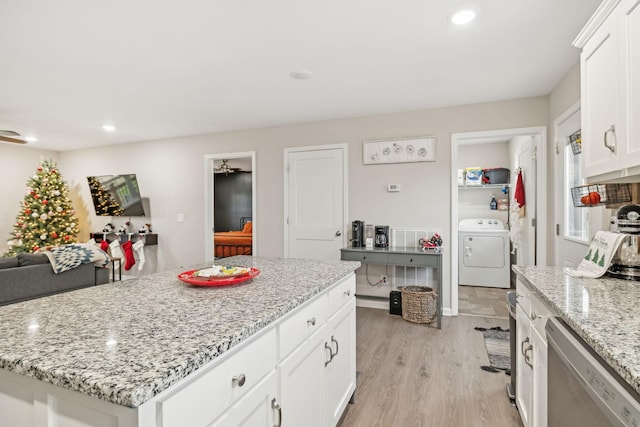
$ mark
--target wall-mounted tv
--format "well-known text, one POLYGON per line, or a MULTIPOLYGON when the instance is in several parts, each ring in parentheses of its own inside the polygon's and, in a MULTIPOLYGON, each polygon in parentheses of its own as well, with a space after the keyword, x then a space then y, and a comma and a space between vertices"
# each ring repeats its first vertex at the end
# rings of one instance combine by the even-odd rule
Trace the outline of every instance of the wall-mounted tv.
POLYGON ((97 216, 145 216, 142 200, 140 194, 136 174, 120 174, 122 175, 92 176, 87 177, 92 200, 95 210, 97 216))

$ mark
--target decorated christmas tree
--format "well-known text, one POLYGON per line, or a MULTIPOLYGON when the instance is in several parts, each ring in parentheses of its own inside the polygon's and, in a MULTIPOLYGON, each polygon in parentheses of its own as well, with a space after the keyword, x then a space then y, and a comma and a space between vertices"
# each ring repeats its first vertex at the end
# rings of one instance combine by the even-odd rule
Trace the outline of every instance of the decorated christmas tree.
POLYGON ((75 212, 68 197, 68 188, 58 170, 55 162, 51 160, 41 160, 36 175, 28 179, 26 193, 11 234, 12 238, 8 241, 9 249, 4 256, 13 256, 19 253, 32 253, 43 247, 72 243, 75 243, 78 232, 78 221, 74 216, 75 212))

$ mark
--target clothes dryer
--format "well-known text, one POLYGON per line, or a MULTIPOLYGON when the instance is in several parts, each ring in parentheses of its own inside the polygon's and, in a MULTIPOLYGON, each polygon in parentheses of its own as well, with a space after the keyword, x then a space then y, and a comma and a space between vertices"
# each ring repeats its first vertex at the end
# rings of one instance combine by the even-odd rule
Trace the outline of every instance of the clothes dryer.
POLYGON ((510 288, 510 274, 509 233, 502 221, 494 219, 464 219, 459 222, 459 243, 458 280, 460 285, 506 288, 510 288))

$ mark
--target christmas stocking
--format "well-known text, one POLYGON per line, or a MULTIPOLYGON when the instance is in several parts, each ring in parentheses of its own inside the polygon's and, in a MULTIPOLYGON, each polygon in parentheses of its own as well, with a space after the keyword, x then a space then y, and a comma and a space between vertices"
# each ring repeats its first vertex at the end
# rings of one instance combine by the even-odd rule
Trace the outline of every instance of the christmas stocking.
POLYGON ((130 270, 135 263, 135 259, 133 254, 132 245, 131 241, 126 241, 121 245, 125 255, 125 265, 124 267, 126 271, 130 270))
POLYGON ((138 270, 142 270, 143 267, 145 262, 144 247, 144 243, 142 239, 137 241, 132 245, 132 247, 136 252, 138 256, 139 264, 138 270))
POLYGON ((106 240, 102 240, 100 247, 103 251, 107 252, 109 248, 109 244, 106 240))
POLYGON ((109 244, 109 246, 112 258, 118 258, 121 260, 117 262, 121 265, 121 261, 124 256, 119 241, 116 239, 109 244))

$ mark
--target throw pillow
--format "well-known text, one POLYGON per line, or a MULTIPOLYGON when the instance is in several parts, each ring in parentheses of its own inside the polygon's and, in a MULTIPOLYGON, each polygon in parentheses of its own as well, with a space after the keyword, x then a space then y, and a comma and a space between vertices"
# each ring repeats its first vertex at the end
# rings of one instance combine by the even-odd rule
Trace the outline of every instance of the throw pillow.
POLYGON ((9 257, 5 258, 0 258, 0 269, 13 268, 14 268, 19 266, 18 259, 17 257, 9 257))
POLYGON ((252 233, 252 222, 247 222, 243 227, 242 232, 245 233, 252 233))
POLYGON ((17 256, 19 266, 25 266, 45 264, 49 263, 48 257, 43 253, 19 253, 17 256))

